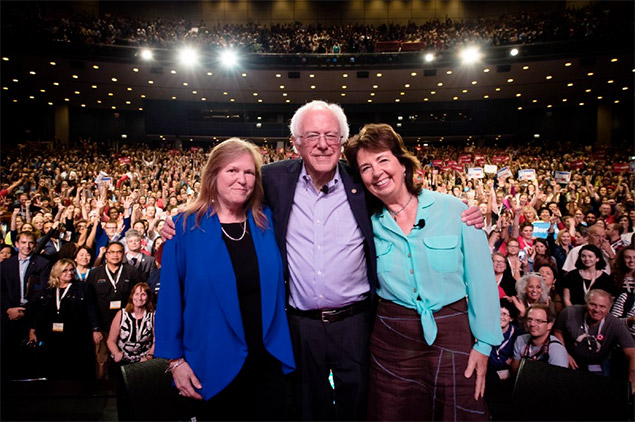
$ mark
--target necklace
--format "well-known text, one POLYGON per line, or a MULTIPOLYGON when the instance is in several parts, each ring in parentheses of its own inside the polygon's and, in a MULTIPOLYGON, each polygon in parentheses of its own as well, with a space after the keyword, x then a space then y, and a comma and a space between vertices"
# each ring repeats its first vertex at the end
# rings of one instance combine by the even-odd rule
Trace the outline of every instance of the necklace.
POLYGON ((243 223, 243 230, 242 235, 238 238, 234 238, 229 235, 221 225, 221 229, 225 236, 229 239, 236 242, 242 240, 244 237, 246 233, 246 220, 244 220, 243 223))
POLYGON ((400 209, 397 211, 396 212, 389 209, 388 208, 389 214, 394 218, 392 219, 396 219, 397 215, 406 209, 411 202, 414 197, 413 195, 410 195, 410 197, 406 204, 400 209))

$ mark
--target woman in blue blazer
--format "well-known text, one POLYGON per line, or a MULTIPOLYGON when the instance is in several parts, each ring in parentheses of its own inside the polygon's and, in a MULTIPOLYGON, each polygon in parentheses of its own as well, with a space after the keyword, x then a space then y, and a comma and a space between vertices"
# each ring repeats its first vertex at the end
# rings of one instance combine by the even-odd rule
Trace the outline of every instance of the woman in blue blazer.
POLYGON ((214 148, 201 176, 201 190, 197 200, 176 219, 176 236, 164 245, 161 273, 161 286, 156 317, 156 337, 155 356, 169 359, 175 385, 182 396, 203 400, 197 411, 197 419, 285 419, 287 415, 287 387, 284 375, 292 371, 295 365, 286 315, 282 260, 274 235, 270 210, 262 207, 263 190, 260 176, 261 158, 256 146, 233 137, 214 148))

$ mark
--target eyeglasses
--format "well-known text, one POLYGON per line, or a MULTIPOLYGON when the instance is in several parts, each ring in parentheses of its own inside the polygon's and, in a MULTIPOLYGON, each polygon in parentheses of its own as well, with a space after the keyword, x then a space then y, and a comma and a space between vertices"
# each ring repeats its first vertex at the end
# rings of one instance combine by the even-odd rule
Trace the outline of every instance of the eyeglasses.
POLYGON ((549 321, 543 320, 530 318, 526 318, 527 325, 528 324, 530 324, 535 323, 541 325, 539 324, 544 324, 548 322, 549 321))
POLYGON ((330 145, 339 144, 342 137, 335 133, 309 133, 300 137, 304 139, 306 143, 312 144, 316 144, 319 142, 320 138, 324 137, 325 141, 330 145))
POLYGON ((125 252, 122 250, 110 250, 112 251, 108 251, 105 253, 110 254, 122 254, 125 252))

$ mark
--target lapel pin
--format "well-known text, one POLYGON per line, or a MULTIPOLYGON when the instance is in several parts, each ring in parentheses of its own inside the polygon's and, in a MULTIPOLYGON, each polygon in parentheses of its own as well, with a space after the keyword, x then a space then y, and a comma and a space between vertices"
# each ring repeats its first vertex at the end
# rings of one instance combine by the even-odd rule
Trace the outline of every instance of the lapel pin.
POLYGON ((354 195, 355 194, 357 193, 357 189, 356 188, 352 188, 351 191, 354 195))

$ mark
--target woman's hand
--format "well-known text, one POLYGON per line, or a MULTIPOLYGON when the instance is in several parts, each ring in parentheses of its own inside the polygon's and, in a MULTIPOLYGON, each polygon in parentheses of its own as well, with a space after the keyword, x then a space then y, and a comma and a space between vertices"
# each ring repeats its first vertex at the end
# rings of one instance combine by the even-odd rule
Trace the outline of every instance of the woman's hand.
MULTIPOLYGON (((473 206, 465 210, 461 215, 461 220, 469 226, 473 226, 478 229, 483 228, 484 224, 484 220, 483 216, 481 212, 477 206, 473 206)), ((167 219, 166 224, 167 226, 167 219)))
POLYGON ((202 400, 202 396, 194 389, 199 389, 203 387, 187 362, 184 362, 177 366, 171 371, 172 373, 175 384, 181 396, 195 399, 202 400))
POLYGON ((102 333, 99 331, 93 331, 92 335, 93 337, 94 344, 96 345, 100 343, 102 341, 103 337, 102 333))
POLYGON ((485 378, 487 370, 488 356, 481 353, 473 349, 472 348, 468 360, 468 364, 464 374, 465 378, 471 378, 475 370, 476 372, 476 378, 474 399, 477 401, 484 396, 485 386, 485 378))

